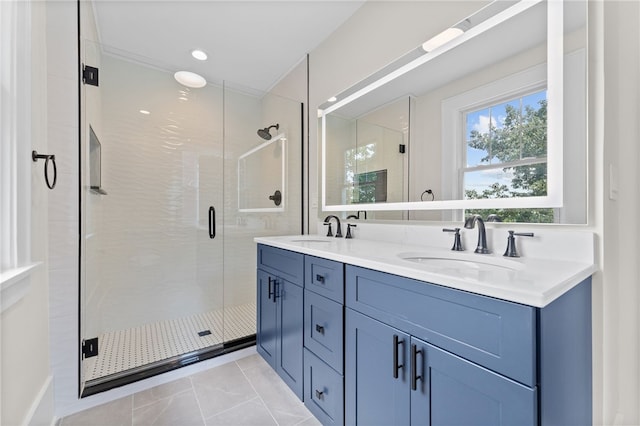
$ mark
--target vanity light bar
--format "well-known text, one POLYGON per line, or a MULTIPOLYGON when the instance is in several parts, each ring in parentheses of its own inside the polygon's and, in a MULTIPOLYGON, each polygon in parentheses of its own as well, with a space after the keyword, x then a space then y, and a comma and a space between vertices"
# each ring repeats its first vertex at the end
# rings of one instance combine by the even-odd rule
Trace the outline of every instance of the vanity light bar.
POLYGON ((359 98, 393 80, 409 72, 474 37, 523 12, 545 0, 537 0, 525 1, 523 0, 511 7, 480 23, 452 40, 448 44, 439 47, 423 55, 357 91, 323 110, 323 114, 327 114, 359 98))
POLYGON ((426 52, 432 51, 454 39, 464 33, 462 29, 454 27, 450 27, 435 36, 431 38, 422 44, 422 49, 426 52))

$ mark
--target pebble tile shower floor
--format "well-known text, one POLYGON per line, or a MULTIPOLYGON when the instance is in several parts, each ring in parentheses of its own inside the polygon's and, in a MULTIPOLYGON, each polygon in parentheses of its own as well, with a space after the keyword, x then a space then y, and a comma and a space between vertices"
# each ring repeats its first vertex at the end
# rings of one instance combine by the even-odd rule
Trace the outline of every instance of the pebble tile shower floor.
POLYGON ((316 426, 320 424, 266 362, 259 355, 255 354, 241 359, 122 398, 63 418, 58 421, 58 426, 113 426, 166 425, 177 426, 200 425, 225 425, 229 426, 250 425, 316 426))
POLYGON ((103 333, 99 338, 99 355, 84 361, 85 377, 87 381, 132 369, 223 343, 223 339, 229 341, 255 334, 256 330, 256 307, 255 302, 173 320, 169 320, 128 329, 103 333), (197 334, 207 330, 212 333, 201 336, 197 334))

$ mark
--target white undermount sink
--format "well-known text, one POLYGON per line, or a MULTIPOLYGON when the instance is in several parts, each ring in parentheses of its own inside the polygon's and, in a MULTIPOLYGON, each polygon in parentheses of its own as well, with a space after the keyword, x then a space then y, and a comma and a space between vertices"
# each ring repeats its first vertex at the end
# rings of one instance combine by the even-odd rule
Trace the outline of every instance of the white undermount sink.
POLYGON ((512 260, 479 254, 475 255, 462 255, 458 256, 450 255, 436 255, 432 253, 408 252, 404 253, 399 253, 398 257, 403 260, 411 262, 430 269, 441 271, 441 270, 470 271, 513 271, 525 269, 523 264, 512 260))
POLYGON ((306 238, 303 237, 299 238, 292 239, 289 241, 300 243, 300 242, 311 243, 329 243, 333 240, 328 239, 310 238, 306 238))

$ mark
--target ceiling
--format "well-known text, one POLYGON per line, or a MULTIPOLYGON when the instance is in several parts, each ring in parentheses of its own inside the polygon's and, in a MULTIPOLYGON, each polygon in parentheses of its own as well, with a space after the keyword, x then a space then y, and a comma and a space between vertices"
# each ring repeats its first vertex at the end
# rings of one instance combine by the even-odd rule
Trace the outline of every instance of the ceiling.
POLYGON ((230 85, 266 92, 356 11, 365 0, 337 0, 241 1, 203 0, 199 1, 163 0, 130 1, 108 0, 93 0, 100 41, 105 53, 114 54, 157 66, 170 71, 186 70, 198 73, 210 81, 219 82, 223 80, 230 85), (196 48, 204 50, 208 55, 208 61, 196 61, 189 52, 196 48))

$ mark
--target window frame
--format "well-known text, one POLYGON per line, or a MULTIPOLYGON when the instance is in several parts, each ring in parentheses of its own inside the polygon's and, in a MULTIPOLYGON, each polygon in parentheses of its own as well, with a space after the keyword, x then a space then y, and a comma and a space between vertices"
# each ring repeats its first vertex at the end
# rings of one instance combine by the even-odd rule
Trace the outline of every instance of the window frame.
POLYGON ((32 79, 31 70, 31 47, 32 15, 30 2, 12 1, 0 1, 0 82, 2 93, 0 104, 0 166, 1 170, 0 193, 0 229, 2 235, 0 245, 0 313, 4 311, 26 295, 30 285, 29 277, 40 262, 31 262, 31 174, 32 170, 31 149, 32 145, 31 112, 32 107, 31 92, 32 79))
POLYGON ((532 93, 547 87, 546 70, 546 64, 539 64, 523 71, 500 79, 453 97, 447 99, 442 102, 442 136, 443 170, 454 170, 458 172, 450 174, 443 173, 442 190, 442 199, 463 199, 463 167, 466 167, 466 131, 464 119, 466 112, 480 109, 484 106, 497 104, 506 100, 517 98, 526 93, 532 93))

